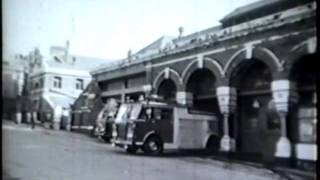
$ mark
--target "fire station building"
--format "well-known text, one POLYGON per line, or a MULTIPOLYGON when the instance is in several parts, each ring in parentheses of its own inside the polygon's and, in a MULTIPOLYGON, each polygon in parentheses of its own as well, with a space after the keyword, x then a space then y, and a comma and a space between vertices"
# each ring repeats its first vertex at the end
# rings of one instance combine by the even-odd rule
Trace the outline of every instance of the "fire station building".
POLYGON ((115 98, 123 102, 126 98, 137 100, 141 95, 145 96, 156 95, 167 100, 202 110, 211 111, 217 114, 220 120, 221 141, 219 149, 225 152, 231 152, 241 154, 251 159, 257 159, 262 162, 290 161, 299 166, 304 164, 311 165, 317 161, 316 129, 317 117, 316 105, 317 101, 316 86, 316 46, 317 42, 316 31, 316 2, 312 0, 295 1, 289 0, 268 0, 255 3, 236 9, 221 20, 221 25, 213 27, 188 35, 171 38, 164 36, 148 46, 134 54, 128 53, 128 58, 117 61, 117 64, 109 64, 91 72, 102 91, 102 96, 104 103, 109 98, 115 98))

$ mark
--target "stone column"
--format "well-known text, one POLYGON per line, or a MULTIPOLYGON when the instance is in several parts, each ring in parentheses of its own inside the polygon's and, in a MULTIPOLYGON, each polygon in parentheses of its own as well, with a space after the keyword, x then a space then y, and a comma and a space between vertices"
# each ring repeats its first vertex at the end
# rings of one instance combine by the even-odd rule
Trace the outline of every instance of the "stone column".
POLYGON ((176 102, 181 105, 184 105, 193 106, 193 94, 190 92, 182 91, 178 91, 176 94, 176 102))
POLYGON ((15 116, 15 122, 18 124, 20 124, 22 120, 22 115, 21 111, 22 107, 21 103, 22 101, 20 96, 17 101, 17 110, 15 116))
POLYGON ((223 120, 223 136, 220 143, 220 147, 221 151, 229 152, 230 151, 234 151, 235 149, 235 140, 230 137, 229 132, 229 122, 228 120, 231 113, 234 113, 234 111, 236 107, 236 102, 237 98, 236 89, 232 87, 226 86, 221 86, 217 88, 217 93, 219 105, 220 110, 223 115, 224 119, 223 120))
POLYGON ((144 84, 146 85, 142 86, 142 89, 145 94, 145 95, 144 99, 149 98, 151 96, 152 86, 151 84, 144 84))
POLYGON ((16 119, 16 123, 19 124, 21 124, 22 118, 22 113, 21 112, 17 112, 16 114, 16 118, 14 119, 16 119))
POLYGON ((126 97, 124 93, 121 93, 121 103, 124 103, 126 101, 126 97))
POLYGON ((49 129, 50 127, 50 123, 53 122, 53 118, 51 113, 50 112, 46 112, 46 117, 44 125, 44 127, 49 129))
POLYGON ((27 120, 26 118, 26 120, 29 125, 31 122, 31 112, 27 112, 26 115, 27 120))
POLYGON ((63 110, 63 116, 66 117, 66 122, 67 120, 66 124, 66 127, 65 127, 67 131, 70 131, 71 129, 71 115, 69 114, 71 114, 69 110, 63 110))
POLYGON ((38 121, 37 112, 33 112, 32 115, 35 123, 38 121))
POLYGON ((153 80, 152 79, 152 71, 153 71, 152 67, 152 63, 151 62, 147 62, 145 66, 146 68, 146 84, 152 84, 153 80))
POLYGON ((275 156, 279 158, 290 158, 291 156, 291 143, 289 139, 287 137, 287 127, 286 118, 289 111, 289 108, 290 102, 295 102, 297 99, 297 94, 294 83, 293 83, 288 80, 274 80, 271 85, 273 99, 275 103, 276 109, 280 116, 281 126, 281 136, 278 141, 276 145, 276 149, 275 156))
POLYGON ((57 106, 57 108, 56 106, 54 110, 53 123, 53 129, 56 130, 60 130, 60 126, 62 113, 62 108, 61 106, 57 106))

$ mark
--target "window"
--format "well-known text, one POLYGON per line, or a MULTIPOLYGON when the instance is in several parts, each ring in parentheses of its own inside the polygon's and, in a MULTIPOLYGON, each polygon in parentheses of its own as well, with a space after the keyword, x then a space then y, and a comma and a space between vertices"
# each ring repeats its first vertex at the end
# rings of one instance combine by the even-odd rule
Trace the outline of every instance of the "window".
POLYGON ((270 130, 279 130, 280 128, 280 118, 275 106, 275 104, 273 100, 270 100, 268 104, 267 117, 267 128, 270 130))
POLYGON ((162 111, 161 115, 162 119, 167 120, 172 120, 172 109, 162 109, 162 111))
POLYGON ((76 82, 76 89, 79 90, 83 90, 84 88, 83 80, 81 79, 77 79, 76 82))
POLYGON ((172 111, 171 109, 167 109, 153 108, 153 117, 151 117, 157 120, 171 120, 172 118, 172 111))
POLYGON ((161 111, 161 109, 154 108, 153 111, 153 118, 157 120, 161 120, 162 119, 161 114, 162 116, 161 111))
POLYGON ((60 77, 54 77, 53 83, 53 87, 56 88, 61 88, 62 86, 62 78, 60 77))
POLYGON ((43 88, 44 86, 44 78, 42 78, 44 77, 40 78, 39 83, 40 88, 43 88))
POLYGON ((316 108, 312 107, 301 107, 298 111, 298 116, 300 124, 299 129, 299 133, 301 143, 302 142, 311 143, 315 143, 316 141, 316 125, 317 121, 316 116, 316 108))
POLYGON ((38 89, 40 85, 39 86, 39 82, 35 82, 34 87, 34 89, 38 89))

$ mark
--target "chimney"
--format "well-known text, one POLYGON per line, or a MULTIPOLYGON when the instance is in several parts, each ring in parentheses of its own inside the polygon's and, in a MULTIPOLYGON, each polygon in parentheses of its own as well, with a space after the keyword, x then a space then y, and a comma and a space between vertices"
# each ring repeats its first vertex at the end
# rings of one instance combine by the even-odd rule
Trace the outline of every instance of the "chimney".
POLYGON ((128 59, 128 63, 131 63, 132 59, 132 53, 131 48, 128 52, 128 57, 127 57, 128 59))
POLYGON ((183 34, 184 29, 181 25, 178 29, 179 33, 179 37, 177 38, 181 38, 183 34))
POLYGON ((69 52, 70 44, 69 40, 66 41, 65 52, 65 61, 68 62, 69 52))

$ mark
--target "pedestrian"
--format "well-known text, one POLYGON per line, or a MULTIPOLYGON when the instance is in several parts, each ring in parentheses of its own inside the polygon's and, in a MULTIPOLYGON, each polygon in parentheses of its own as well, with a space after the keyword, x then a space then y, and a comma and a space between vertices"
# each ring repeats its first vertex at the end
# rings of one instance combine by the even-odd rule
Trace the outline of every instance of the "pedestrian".
POLYGON ((35 127, 35 118, 33 117, 31 117, 31 129, 34 129, 35 127))

